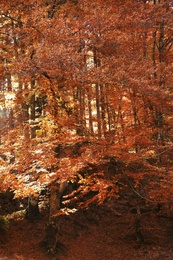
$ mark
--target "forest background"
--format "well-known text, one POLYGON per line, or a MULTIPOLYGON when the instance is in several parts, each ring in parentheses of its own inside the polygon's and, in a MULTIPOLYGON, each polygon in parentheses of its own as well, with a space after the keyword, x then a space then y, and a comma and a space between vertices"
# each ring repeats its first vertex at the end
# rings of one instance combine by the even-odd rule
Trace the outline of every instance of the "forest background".
POLYGON ((112 200, 117 201, 128 185, 138 199, 154 205, 167 205, 168 211, 172 213, 173 155, 173 101, 173 48, 173 10, 171 1, 130 1, 126 0, 118 1, 105 1, 99 0, 91 2, 80 0, 67 1, 32 0, 24 1, 20 0, 8 1, 0 0, 1 9, 0 18, 1 25, 0 44, 0 111, 1 115, 0 130, 1 137, 0 152, 0 188, 1 192, 9 188, 15 191, 15 197, 25 197, 39 192, 39 188, 43 185, 49 185, 56 180, 73 184, 73 190, 67 199, 67 203, 77 203, 78 207, 87 207, 93 203, 102 204, 112 200))

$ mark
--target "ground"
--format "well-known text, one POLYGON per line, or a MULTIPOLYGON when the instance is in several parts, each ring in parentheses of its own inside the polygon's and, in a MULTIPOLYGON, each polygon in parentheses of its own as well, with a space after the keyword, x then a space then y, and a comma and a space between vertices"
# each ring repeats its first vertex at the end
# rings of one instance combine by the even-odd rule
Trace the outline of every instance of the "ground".
POLYGON ((135 231, 136 219, 136 214, 133 212, 119 212, 113 211, 106 207, 94 207, 89 210, 81 210, 70 216, 60 217, 60 228, 58 238, 58 247, 56 255, 51 255, 46 251, 44 243, 45 231, 47 217, 45 216, 35 222, 31 223, 23 219, 11 221, 7 234, 0 233, 0 260, 87 260, 133 260, 137 259, 144 260, 152 259, 153 260, 169 260, 173 259, 173 227, 172 220, 168 217, 156 214, 152 211, 143 213, 140 220, 141 228, 141 232, 145 238, 142 242, 135 231))

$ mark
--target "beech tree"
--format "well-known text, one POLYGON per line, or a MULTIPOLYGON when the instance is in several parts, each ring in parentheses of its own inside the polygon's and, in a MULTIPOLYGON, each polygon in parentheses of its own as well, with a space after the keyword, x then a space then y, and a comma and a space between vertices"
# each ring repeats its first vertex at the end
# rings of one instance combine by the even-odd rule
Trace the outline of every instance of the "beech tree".
POLYGON ((167 202, 171 196, 172 176, 172 92, 172 59, 173 55, 172 46, 173 41, 172 26, 172 8, 169 1, 106 1, 98 0, 93 3, 81 0, 75 1, 58 1, 30 0, 26 2, 22 0, 8 1, 1 1, 1 63, 1 94, 7 101, 7 94, 12 92, 15 97, 8 106, 11 110, 1 132, 1 154, 10 153, 14 160, 9 162, 2 160, 1 189, 5 189, 9 186, 17 190, 20 197, 31 192, 25 185, 25 176, 39 166, 41 170, 37 178, 37 182, 50 183, 56 179, 71 181, 78 180, 79 186, 69 197, 70 202, 76 200, 81 207, 85 207, 94 202, 101 203, 112 198, 118 198, 120 190, 119 181, 124 178, 124 187, 128 184, 132 191, 141 199, 155 203, 167 202), (56 148, 61 146, 81 144, 86 143, 75 152, 67 151, 65 158, 55 156, 56 148), (112 172, 103 167, 94 172, 94 165, 106 165, 107 161, 111 166, 112 172), (83 176, 78 173, 86 166, 88 174, 83 176), (92 191, 94 195, 85 200, 82 199, 92 191), (50 172, 54 172, 53 178, 48 177, 50 172), (42 169, 48 170, 47 175, 42 169))

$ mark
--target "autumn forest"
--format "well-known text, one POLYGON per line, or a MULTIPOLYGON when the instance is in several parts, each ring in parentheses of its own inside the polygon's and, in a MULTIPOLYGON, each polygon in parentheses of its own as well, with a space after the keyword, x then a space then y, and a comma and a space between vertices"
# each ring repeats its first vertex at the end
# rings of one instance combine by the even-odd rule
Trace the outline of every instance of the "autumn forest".
MULTIPOLYGON (((143 212, 160 215, 169 220, 173 218, 173 73, 173 2, 166 0, 145 1, 141 0, 98 0, 94 1, 74 0, 0 0, 0 204, 0 215, 5 216, 13 212, 8 204, 8 211, 2 199, 5 193, 12 193, 12 201, 22 202, 24 215, 29 224, 40 220, 40 214, 47 217, 45 235, 47 248, 54 255, 57 250, 59 226, 64 215, 75 215, 74 212, 86 212, 98 208, 102 213, 104 207, 121 216, 123 206, 132 212, 135 219, 134 231, 138 245, 144 243, 146 231, 141 231, 143 212)), ((124 256, 116 259, 133 259, 124 256)), ((164 257, 153 259, 173 259, 164 257)), ((62 259, 81 259, 67 257, 62 259)), ((44 258, 30 258, 39 260, 44 258)), ((18 207, 12 210, 19 211, 18 207)), ((85 258, 91 260, 95 258, 85 258)))

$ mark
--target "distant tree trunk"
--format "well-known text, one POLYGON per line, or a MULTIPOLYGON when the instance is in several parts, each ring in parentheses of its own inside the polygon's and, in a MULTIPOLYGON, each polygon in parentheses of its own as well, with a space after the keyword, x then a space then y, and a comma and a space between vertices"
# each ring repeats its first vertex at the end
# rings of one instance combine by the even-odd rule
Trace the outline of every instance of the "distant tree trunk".
POLYGON ((93 126, 92 111, 92 99, 89 87, 87 90, 88 105, 88 109, 89 123, 89 130, 93 135, 94 131, 93 126))
POLYGON ((101 107, 101 111, 102 125, 103 134, 105 134, 107 129, 107 114, 106 105, 107 107, 106 100, 106 92, 105 87, 104 85, 100 85, 100 94, 101 98, 100 96, 101 107))
POLYGON ((12 85, 11 78, 11 74, 8 74, 7 77, 7 91, 12 91, 12 85))
POLYGON ((38 204, 38 196, 36 195, 30 195, 28 199, 28 206, 26 210, 26 214, 25 216, 28 221, 33 222, 33 221, 38 219, 40 216, 40 214, 38 204))
POLYGON ((76 112, 77 110, 76 116, 76 120, 78 125, 79 125, 76 130, 77 134, 83 136, 85 134, 84 131, 84 130, 86 126, 85 109, 85 89, 81 87, 79 88, 77 88, 76 97, 77 101, 77 105, 76 112))
POLYGON ((100 138, 102 133, 101 129, 102 131, 101 126, 101 119, 100 104, 100 91, 99 86, 100 85, 96 84, 96 104, 97 118, 97 125, 98 131, 98 135, 100 138))
POLYGON ((15 126, 14 118, 13 109, 11 108, 9 115, 9 129, 13 129, 15 126))
POLYGON ((110 111, 109 100, 108 94, 106 91, 106 98, 105 96, 106 100, 106 108, 107 116, 108 120, 107 118, 108 123, 107 121, 108 128, 108 131, 112 130, 111 129, 111 115, 110 111))
POLYGON ((25 102, 23 102, 22 106, 23 116, 23 120, 24 122, 28 122, 29 118, 29 105, 25 102))
POLYGON ((118 109, 117 118, 117 124, 118 130, 117 128, 117 133, 119 144, 121 144, 122 140, 124 144, 126 140, 125 132, 124 134, 125 130, 124 121, 122 110, 122 106, 121 103, 122 99, 122 95, 119 101, 118 109))
MULTIPOLYGON (((30 104, 30 118, 32 126, 31 129, 31 138, 35 138, 36 136, 36 134, 37 126, 33 125, 33 123, 35 120, 35 94, 33 94, 30 98, 29 102, 30 104)), ((35 85, 35 81, 33 81, 35 80, 31 81, 31 88, 34 89, 35 85)))

